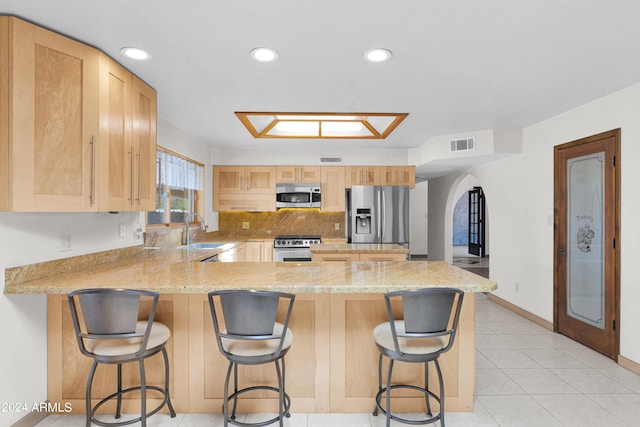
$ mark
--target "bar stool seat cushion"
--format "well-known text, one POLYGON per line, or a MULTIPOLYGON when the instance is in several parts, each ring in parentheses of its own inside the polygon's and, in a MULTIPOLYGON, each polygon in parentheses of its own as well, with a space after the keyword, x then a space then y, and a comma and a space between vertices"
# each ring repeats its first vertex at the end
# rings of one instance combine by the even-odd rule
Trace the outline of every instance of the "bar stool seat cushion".
MULTIPOLYGON (((222 337, 221 339, 224 350, 234 355, 239 356, 251 357, 254 356, 263 356, 271 354, 277 351, 279 344, 279 338, 277 338, 266 340, 253 340, 233 339, 222 337)), ((293 339, 293 333, 288 328, 283 341, 282 349, 285 350, 291 346, 293 339)), ((283 324, 275 322, 274 326, 273 335, 280 336, 284 328, 283 324)), ((222 334, 227 334, 226 329, 222 334)))
MULTIPOLYGON (((85 345, 88 351, 96 355, 103 356, 123 356, 129 354, 134 354, 140 350, 140 345, 142 341, 142 337, 137 337, 133 338, 107 339, 87 339, 85 345)), ((168 341, 171 335, 170 329, 165 325, 159 322, 153 322, 146 348, 148 351, 164 344, 168 341)), ((148 324, 148 321, 137 321, 135 333, 144 334, 148 324)))
MULTIPOLYGON (((447 346, 447 341, 444 337, 424 338, 416 338, 398 337, 398 344, 401 352, 409 354, 426 355, 438 352, 447 346)), ((376 344, 395 353, 395 349, 390 322, 384 322, 375 327, 373 334, 376 344)), ((401 334, 405 333, 405 322, 401 320, 394 321, 397 334, 401 334)))

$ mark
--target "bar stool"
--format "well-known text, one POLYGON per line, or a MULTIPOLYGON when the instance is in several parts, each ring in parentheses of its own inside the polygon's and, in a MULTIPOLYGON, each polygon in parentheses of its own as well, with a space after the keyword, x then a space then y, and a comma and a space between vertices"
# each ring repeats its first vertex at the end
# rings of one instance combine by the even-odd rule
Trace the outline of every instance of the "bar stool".
POLYGON ((156 413, 166 405, 173 419, 176 415, 169 396, 169 363, 165 346, 170 337, 171 333, 168 327, 154 320, 159 296, 156 292, 133 290, 101 288, 78 290, 67 295, 78 344, 82 354, 94 360, 87 380, 85 400, 86 408, 86 426, 90 427, 92 422, 101 426, 121 426, 140 422, 145 427, 147 418, 156 413), (116 410, 115 419, 121 419, 122 395, 140 390, 140 417, 122 422, 106 422, 96 418, 96 411, 109 400, 116 398, 116 410), (104 398, 91 408, 91 387, 98 363, 109 364, 117 364, 117 391, 104 398), (161 352, 164 358, 165 370, 165 382, 164 387, 146 385, 144 360, 161 352), (141 385, 122 390, 122 363, 138 361, 141 385), (147 412, 146 403, 147 390, 159 391, 163 396, 162 402, 152 411, 147 412), (138 321, 140 300, 151 300, 151 308, 148 320, 138 321))
POLYGON ((288 327, 295 295, 278 292, 242 290, 211 291, 208 296, 217 344, 220 352, 229 361, 224 388, 224 398, 222 410, 225 427, 230 423, 239 426, 263 426, 277 422, 282 427, 284 417, 290 417, 290 398, 285 391, 285 364, 284 357, 290 348, 293 340, 293 334, 288 327), (244 423, 236 420, 237 403, 239 395, 256 390, 266 390, 278 393, 278 416, 265 421, 254 423, 244 423), (277 376, 278 387, 261 385, 238 389, 238 365, 255 365, 264 364, 274 362, 277 376), (281 300, 287 303, 286 313, 281 324, 276 321, 278 307, 281 300), (222 330, 216 308, 216 303, 220 304, 226 329, 222 330), (232 370, 234 375, 233 382, 233 393, 229 396, 229 383, 232 370), (229 400, 233 401, 231 413, 229 413, 229 400))
POLYGON ((377 416, 379 410, 386 415, 386 426, 389 427, 391 419, 408 424, 428 424, 440 420, 442 427, 445 425, 444 418, 445 393, 442 374, 438 360, 439 356, 451 348, 455 339, 464 293, 460 290, 448 288, 431 288, 416 290, 398 291, 384 294, 389 321, 379 324, 373 331, 374 339, 380 353, 378 366, 379 390, 376 395, 373 415, 377 416), (417 390, 425 395, 427 418, 417 420, 403 418, 391 412, 391 391, 395 389, 408 389, 417 390), (413 363, 424 363, 424 387, 406 384, 391 384, 394 361, 413 363), (429 390, 428 375, 429 362, 433 362, 438 376, 439 388, 439 396, 429 390), (390 359, 385 388, 382 384, 382 364, 384 355, 390 359), (399 300, 402 302, 402 318, 395 319, 392 309, 392 303, 399 300), (439 404, 439 413, 434 416, 431 410, 430 397, 434 398, 439 404), (385 406, 380 405, 383 394, 385 398, 385 406))

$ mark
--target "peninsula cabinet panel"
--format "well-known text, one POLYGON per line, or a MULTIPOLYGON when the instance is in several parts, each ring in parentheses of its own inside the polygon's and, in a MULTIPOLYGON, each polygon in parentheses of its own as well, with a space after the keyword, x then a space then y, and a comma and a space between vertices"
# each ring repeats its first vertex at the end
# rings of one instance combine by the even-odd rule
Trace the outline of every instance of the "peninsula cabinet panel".
MULTIPOLYGON (((66 295, 49 295, 48 300, 48 399, 52 402, 71 402, 73 413, 84 413, 85 405, 85 386, 93 360, 80 353, 76 339, 66 295)), ((182 413, 188 406, 188 295, 161 295, 159 301, 155 319, 167 325, 171 331, 171 336, 166 346, 169 358, 170 376, 170 393, 175 410, 182 413)), ((117 390, 117 381, 116 366, 100 364, 97 369, 92 388, 92 405, 117 390)), ((145 360, 147 385, 164 385, 164 363, 161 353, 145 360)), ((130 387, 139 384, 139 372, 137 363, 128 363, 123 365, 123 387, 130 387)), ((135 413, 139 411, 139 396, 132 394, 123 398, 123 413, 135 413)), ((149 393, 148 407, 156 407, 161 401, 156 393, 149 393)), ((102 412, 115 413, 115 400, 104 405, 102 412)), ((142 311, 150 309, 143 306, 142 311)), ((169 412, 163 407, 163 413, 169 412)))
MULTIPOLYGON (((289 326, 294 335, 294 343, 285 357, 286 369, 286 388, 296 412, 325 412, 329 410, 329 367, 324 363, 328 360, 330 344, 328 334, 318 326, 329 323, 329 295, 315 295, 297 294, 289 326)), ((190 359, 189 363, 190 391, 188 412, 196 413, 209 412, 219 413, 222 404, 225 376, 228 363, 220 353, 215 338, 207 297, 203 295, 191 295, 189 306, 190 359)), ((238 379, 241 387, 258 384, 277 385, 275 366, 271 363, 257 366, 240 366, 238 370, 238 379)), ((277 412, 277 394, 260 392, 249 395, 254 398, 238 400, 238 413, 254 412, 271 413, 277 412)), ((281 306, 281 315, 286 307, 281 306)))
MULTIPOLYGON (((332 339, 331 356, 332 412, 366 412, 371 410, 371 402, 378 388, 377 369, 378 351, 371 335, 374 328, 380 323, 388 321, 383 294, 333 294, 331 302, 331 329, 332 339)), ((473 404, 474 377, 475 315, 475 294, 466 293, 455 343, 450 351, 441 356, 440 361, 445 383, 446 403, 449 411, 470 411, 473 404)), ((424 384, 424 369, 420 364, 397 364, 394 368, 394 383, 405 383, 424 384)), ((398 392, 392 403, 397 412, 415 412, 424 411, 424 398, 415 397, 415 393, 398 392)), ((430 366, 430 388, 438 389, 437 376, 430 366)), ((383 362, 383 372, 387 371, 388 359, 383 362)), ((437 403, 432 400, 433 410, 438 411, 437 403)))
POLYGON ((324 211, 332 211, 336 212, 345 211, 345 167, 339 166, 323 166, 321 170, 321 209, 324 211))
POLYGON ((8 29, 9 53, 3 49, 2 64, 6 78, 2 80, 7 97, 2 96, 3 109, 9 110, 9 128, 12 133, 2 135, 1 148, 7 152, 9 168, 0 172, 7 175, 1 179, 8 183, 8 200, 2 200, 5 210, 22 211, 97 211, 96 198, 95 140, 98 136, 98 82, 99 52, 87 46, 13 17, 2 17, 2 26, 8 29))
MULTIPOLYGON (((297 293, 290 324, 294 337, 291 349, 286 356, 286 387, 292 401, 292 410, 298 413, 333 412, 370 412, 377 389, 377 371, 378 353, 371 333, 376 325, 387 320, 383 294, 329 293, 297 293)), ((202 294, 161 294, 156 317, 171 329, 171 338, 167 345, 170 362, 170 394, 177 413, 220 413, 227 362, 221 355, 215 340, 207 296, 202 294)), ((74 413, 84 413, 84 390, 91 361, 80 353, 74 334, 66 295, 48 295, 48 400, 52 402, 70 402, 74 413)), ((448 411, 471 411, 473 407, 475 338, 475 294, 466 292, 454 347, 440 359, 444 377, 448 411)), ((242 366, 239 370, 239 386, 275 383, 274 365, 242 366)), ((259 392, 239 401, 238 412, 275 412, 276 396, 259 392)), ((100 366, 95 376, 93 396, 98 399, 114 391, 116 375, 114 366, 100 366)), ((392 403, 399 412, 418 412, 424 410, 424 399, 401 393, 392 403)), ((398 364, 394 371, 394 382, 414 380, 420 383, 423 376, 420 365, 398 364)), ((162 357, 154 356, 147 361, 148 384, 162 383, 162 357)), ((135 366, 124 369, 124 385, 129 386, 138 380, 135 366)), ((124 399, 123 412, 136 412, 140 405, 134 394, 133 399, 124 399)), ((105 411, 114 413, 114 405, 106 405, 105 411)), ((156 396, 150 396, 149 404, 157 404, 156 396)), ((430 381, 436 380, 436 375, 431 375, 430 381)))

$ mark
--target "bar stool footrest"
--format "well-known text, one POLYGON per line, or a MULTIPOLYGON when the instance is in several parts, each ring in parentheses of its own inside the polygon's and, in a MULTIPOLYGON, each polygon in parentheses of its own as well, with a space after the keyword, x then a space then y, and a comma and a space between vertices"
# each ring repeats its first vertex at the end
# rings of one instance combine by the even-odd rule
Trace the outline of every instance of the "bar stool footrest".
MULTIPOLYGON (((228 423, 242 427, 260 427, 272 424, 280 420, 280 416, 277 416, 269 420, 255 423, 246 423, 235 420, 235 414, 233 414, 228 416, 228 423)), ((278 388, 269 386, 252 386, 237 391, 230 395, 228 398, 229 403, 243 393, 259 390, 271 391, 276 393, 280 392, 278 388)), ((288 394, 284 392, 284 404, 283 415, 287 418, 291 418, 290 410, 291 402, 288 394)), ((224 415, 224 404, 223 406, 222 412, 224 415)))
MULTIPOLYGON (((161 410, 167 403, 169 399, 168 391, 158 386, 146 386, 147 392, 151 390, 160 392, 164 397, 162 401, 157 407, 143 415, 134 419, 118 422, 108 422, 100 420, 95 417, 97 411, 101 406, 119 395, 123 396, 127 393, 141 390, 141 386, 136 386, 121 391, 120 393, 116 392, 104 398, 93 407, 91 411, 91 422, 94 424, 105 427, 118 427, 141 422, 143 418, 148 418, 161 410)), ((170 407, 171 417, 175 419, 176 415, 170 407)))
MULTIPOLYGON (((441 419, 441 414, 433 415, 426 413, 430 417, 420 420, 414 420, 401 417, 390 412, 389 418, 396 421, 413 425, 421 425, 433 423, 441 419)), ((397 384, 389 387, 389 391, 396 389, 410 389, 418 391, 426 395, 427 394, 436 400, 440 405, 440 397, 429 390, 419 386, 402 384, 397 384)), ((379 411, 386 416, 387 412, 381 405, 381 401, 387 390, 386 388, 383 388, 378 391, 375 398, 376 402, 376 407, 373 412, 373 416, 377 416, 379 411)))

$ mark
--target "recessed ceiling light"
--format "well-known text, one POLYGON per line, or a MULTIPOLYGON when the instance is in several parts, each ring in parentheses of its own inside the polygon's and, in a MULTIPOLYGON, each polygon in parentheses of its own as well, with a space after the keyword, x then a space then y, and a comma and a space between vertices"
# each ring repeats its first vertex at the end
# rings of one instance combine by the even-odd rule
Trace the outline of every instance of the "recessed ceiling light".
POLYGON ((151 59, 151 54, 142 49, 138 48, 130 47, 125 47, 121 49, 121 53, 125 56, 132 59, 139 60, 147 60, 151 59))
POLYGON ((278 53, 274 50, 269 48, 260 47, 258 48, 254 48, 250 53, 251 57, 256 61, 261 62, 272 62, 276 61, 278 57, 278 53))
POLYGON ((364 53, 364 58, 369 62, 385 62, 391 59, 392 55, 391 51, 385 49, 379 48, 374 49, 370 49, 364 53))

